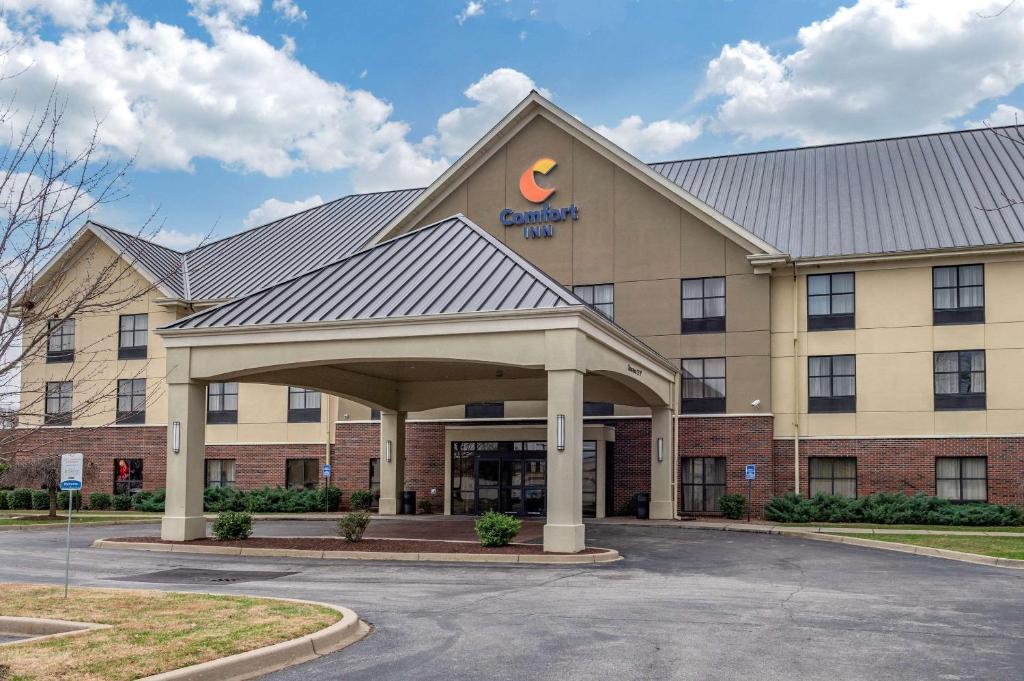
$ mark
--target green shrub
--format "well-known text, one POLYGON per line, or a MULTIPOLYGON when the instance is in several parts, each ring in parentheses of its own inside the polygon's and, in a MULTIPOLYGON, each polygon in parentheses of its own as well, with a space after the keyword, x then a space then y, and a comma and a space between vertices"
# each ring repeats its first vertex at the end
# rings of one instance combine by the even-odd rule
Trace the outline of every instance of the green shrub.
POLYGON ((253 519, 251 514, 246 512, 225 511, 219 514, 212 526, 212 531, 216 539, 222 541, 247 539, 252 533, 252 525, 253 519))
POLYGON ((371 508, 374 498, 373 492, 369 490, 357 490, 350 493, 349 505, 352 510, 367 510, 371 508))
POLYGON ((719 499, 719 508, 725 517, 731 519, 739 519, 743 517, 746 505, 746 497, 742 494, 724 494, 719 499))
POLYGON ((426 514, 433 514, 433 505, 431 499, 423 499, 418 502, 418 507, 421 513, 426 514))
POLYGON ((245 499, 245 493, 229 487, 209 487, 204 490, 204 510, 211 512, 234 511, 241 511, 246 510, 245 499))
POLYGON ((9 509, 8 501, 8 497, 9 493, 7 490, 0 490, 0 510, 5 510, 9 509))
POLYGON ((339 533, 350 542, 356 542, 361 541, 362 537, 370 522, 371 518, 370 514, 362 510, 359 510, 348 513, 339 520, 337 524, 339 533))
POLYGON ((919 493, 912 496, 896 493, 878 493, 854 499, 836 495, 817 494, 809 500, 791 492, 773 498, 765 508, 765 518, 776 522, 797 523, 820 522, 843 523, 1010 526, 1024 523, 1024 508, 982 503, 956 504, 948 500, 919 493))
POLYGON ((504 546, 510 543, 519 532, 522 526, 521 520, 515 517, 488 510, 484 515, 477 519, 475 523, 475 530, 480 540, 481 547, 493 547, 504 546))
POLYGON ((66 491, 60 491, 57 495, 56 504, 58 512, 59 511, 68 509, 69 500, 68 495, 73 493, 73 510, 81 510, 82 506, 82 493, 77 491, 72 492, 66 491))
POLYGON ((49 492, 46 490, 33 490, 31 494, 31 508, 34 510, 49 510, 49 492))
POLYGON ((164 512, 165 508, 165 489, 160 489, 152 492, 141 492, 131 496, 131 506, 132 510, 143 512, 164 512))
POLYGON ((26 510, 32 508, 32 490, 23 488, 18 488, 9 492, 8 497, 8 504, 10 509, 19 510, 26 510))
POLYGON ((339 488, 332 486, 328 486, 319 489, 319 499, 318 510, 337 511, 340 505, 342 494, 339 488), (325 501, 325 494, 326 496, 326 504, 325 501))
POLYGON ((109 510, 111 507, 111 495, 106 493, 98 492, 94 492, 89 495, 89 508, 92 510, 109 510))
POLYGON ((128 495, 113 495, 111 503, 111 508, 116 511, 127 511, 131 509, 131 497, 128 495))

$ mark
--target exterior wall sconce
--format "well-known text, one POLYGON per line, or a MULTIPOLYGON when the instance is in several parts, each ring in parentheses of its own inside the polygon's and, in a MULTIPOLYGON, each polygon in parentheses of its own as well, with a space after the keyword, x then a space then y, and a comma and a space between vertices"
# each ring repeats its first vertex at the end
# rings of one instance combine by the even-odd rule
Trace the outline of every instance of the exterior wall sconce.
POLYGON ((556 417, 556 447, 558 451, 564 451, 565 447, 565 414, 558 414, 556 417))
POLYGON ((180 452, 181 425, 179 421, 174 421, 172 424, 172 451, 176 454, 180 452))
POLYGON ((385 443, 385 454, 386 462, 391 464, 392 458, 392 441, 388 439, 385 443))
POLYGON ((664 457, 664 438, 658 436, 656 445, 657 453, 657 460, 659 463, 663 461, 664 457))

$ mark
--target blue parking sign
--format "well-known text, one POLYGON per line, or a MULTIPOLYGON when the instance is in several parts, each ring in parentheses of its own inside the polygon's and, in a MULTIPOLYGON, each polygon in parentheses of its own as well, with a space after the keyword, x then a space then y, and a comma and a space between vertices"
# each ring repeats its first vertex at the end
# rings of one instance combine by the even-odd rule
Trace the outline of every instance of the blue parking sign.
POLYGON ((331 475, 331 465, 329 464, 325 464, 322 470, 322 474, 324 478, 329 478, 331 475))
POLYGON ((745 479, 749 481, 750 480, 756 480, 756 465, 752 464, 747 464, 745 467, 745 479))

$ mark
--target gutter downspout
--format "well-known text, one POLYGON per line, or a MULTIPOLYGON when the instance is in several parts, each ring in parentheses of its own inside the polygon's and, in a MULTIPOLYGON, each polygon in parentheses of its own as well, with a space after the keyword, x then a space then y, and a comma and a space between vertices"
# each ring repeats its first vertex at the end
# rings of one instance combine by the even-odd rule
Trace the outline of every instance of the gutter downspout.
POLYGON ((672 403, 672 424, 671 445, 670 449, 672 458, 672 481, 671 481, 673 501, 673 516, 677 521, 681 518, 679 510, 680 506, 678 497, 679 491, 677 482, 679 473, 678 465, 679 463, 679 441, 678 437, 679 423, 679 405, 678 401, 680 392, 679 388, 680 384, 680 375, 677 371, 674 375, 672 403))
POLYGON ((794 405, 793 420, 794 442, 794 492, 800 494, 800 412, 799 347, 799 281, 796 264, 793 264, 792 312, 793 316, 793 328, 792 332, 793 350, 793 393, 794 405))

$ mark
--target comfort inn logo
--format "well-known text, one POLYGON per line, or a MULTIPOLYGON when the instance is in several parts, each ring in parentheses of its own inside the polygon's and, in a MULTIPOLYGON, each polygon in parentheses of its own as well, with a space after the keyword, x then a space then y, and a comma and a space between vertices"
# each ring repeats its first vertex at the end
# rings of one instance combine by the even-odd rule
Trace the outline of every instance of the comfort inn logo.
POLYGON ((517 212, 505 207, 499 214, 499 220, 504 226, 523 225, 523 238, 553 237, 555 228, 552 223, 578 219, 578 208, 574 203, 562 208, 552 208, 546 202, 555 191, 555 188, 542 187, 537 182, 537 175, 546 175, 558 164, 554 159, 542 158, 536 161, 523 172, 519 180, 519 191, 525 199, 536 204, 543 204, 539 210, 517 212))

